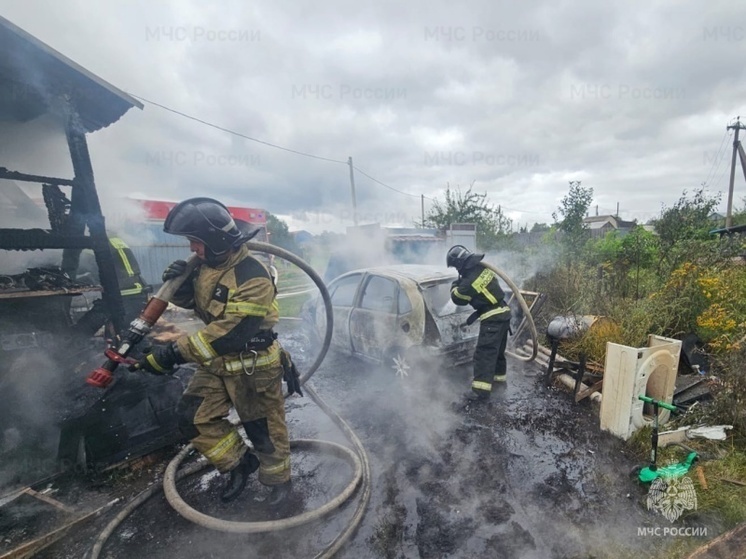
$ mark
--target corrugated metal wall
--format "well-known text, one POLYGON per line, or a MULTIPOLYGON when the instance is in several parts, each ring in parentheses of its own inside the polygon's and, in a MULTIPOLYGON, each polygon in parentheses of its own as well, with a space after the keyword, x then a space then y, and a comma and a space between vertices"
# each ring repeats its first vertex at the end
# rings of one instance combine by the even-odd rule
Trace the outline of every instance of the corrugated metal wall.
POLYGON ((128 239, 128 243, 134 254, 140 266, 142 275, 145 280, 153 285, 158 285, 162 283, 161 276, 165 268, 173 261, 179 259, 187 259, 191 253, 189 249, 189 241, 185 238, 164 233, 162 223, 138 224, 137 228, 141 228, 143 234, 139 238, 146 239, 139 243, 128 239))

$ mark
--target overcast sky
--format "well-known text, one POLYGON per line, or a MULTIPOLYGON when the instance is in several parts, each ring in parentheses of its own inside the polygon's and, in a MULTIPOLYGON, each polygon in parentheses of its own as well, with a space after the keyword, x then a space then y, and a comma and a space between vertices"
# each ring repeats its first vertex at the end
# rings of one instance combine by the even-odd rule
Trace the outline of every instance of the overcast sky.
MULTIPOLYGON (((389 188, 355 172, 359 222, 409 226, 421 216, 421 194, 427 211, 449 185, 487 194, 493 204, 502 205, 517 224, 549 223, 572 179, 594 189, 593 213, 616 213, 625 219, 648 220, 705 181, 712 193, 722 192, 722 212, 727 198, 730 149, 725 126, 746 108, 746 80, 743 56, 746 45, 746 4, 731 1, 521 2, 445 2, 251 1, 228 0, 210 3, 182 0, 154 2, 1 0, 3 16, 122 90, 262 141, 337 161, 332 162, 301 156, 227 134, 145 102, 145 110, 131 109, 119 122, 89 137, 97 184, 105 197, 135 193, 172 200, 208 195, 239 206, 260 207, 284 218, 293 229, 342 231, 353 222, 348 156, 358 168, 389 188)), ((741 171, 737 172, 734 205, 742 208, 746 187, 741 171)))

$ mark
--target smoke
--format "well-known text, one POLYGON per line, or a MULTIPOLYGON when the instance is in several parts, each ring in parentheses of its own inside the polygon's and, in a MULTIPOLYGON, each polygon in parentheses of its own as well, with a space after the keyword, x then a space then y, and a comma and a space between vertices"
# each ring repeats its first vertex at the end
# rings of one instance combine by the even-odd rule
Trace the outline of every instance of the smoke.
MULTIPOLYGON (((27 480, 50 473, 54 470, 59 431, 56 421, 56 410, 60 404, 59 400, 65 377, 64 372, 50 353, 40 348, 5 353, 0 371, 0 392, 3 396, 3 404, 0 413, 0 452, 2 467, 0 471, 0 487, 19 478, 27 480)), ((0 330, 7 332, 7 325, 0 325, 0 330)))
POLYGON ((157 240, 151 227, 147 226, 147 215, 144 209, 137 200, 113 194, 108 194, 106 189, 99 189, 100 202, 106 221, 107 232, 109 236, 115 236, 120 238, 131 247, 140 246, 148 246, 154 244, 157 240))
POLYGON ((445 241, 436 238, 425 231, 421 233, 401 232, 401 230, 381 228, 378 224, 350 227, 346 235, 330 235, 328 242, 329 260, 327 268, 323 275, 326 282, 330 281, 343 273, 356 269, 399 264, 423 264, 445 266, 445 241))
POLYGON ((485 254, 485 261, 493 265, 508 276, 519 288, 530 291, 536 290, 529 283, 538 274, 552 270, 557 264, 559 256, 554 248, 547 246, 540 246, 537 250, 516 252, 512 251, 491 251, 485 254))
POLYGON ((18 252, 0 251, 0 276, 5 276, 19 274, 24 272, 29 268, 58 266, 61 262, 62 254, 62 250, 44 250, 46 251, 22 252, 18 252))
MULTIPOLYGON (((13 181, 0 180, 0 222, 3 228, 36 228, 49 229, 49 222, 41 198, 41 188, 38 188, 38 201, 34 200, 30 194, 30 188, 26 185, 21 185, 13 181)), ((0 250, 0 275, 11 275, 21 273, 30 267, 52 266, 60 264, 62 251, 58 250, 18 252, 0 250)))
MULTIPOLYGON (((0 122, 0 165, 14 171, 37 175, 69 179, 73 179, 73 169, 63 123, 60 118, 49 114, 45 114, 30 121, 24 122, 0 122)), ((35 186, 38 190, 41 198, 40 186, 35 186)))

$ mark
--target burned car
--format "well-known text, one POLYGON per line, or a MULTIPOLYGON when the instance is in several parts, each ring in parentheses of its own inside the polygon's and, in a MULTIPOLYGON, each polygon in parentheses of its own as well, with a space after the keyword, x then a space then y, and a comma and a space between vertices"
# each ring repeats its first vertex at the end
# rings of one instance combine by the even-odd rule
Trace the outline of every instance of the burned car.
MULTIPOLYGON (((464 325, 472 310, 469 306, 455 306, 450 299, 451 284, 457 277, 456 272, 443 267, 427 265, 392 265, 354 270, 339 276, 327 285, 333 308, 334 325, 332 348, 370 362, 392 366, 398 370, 424 358, 439 357, 452 364, 466 363, 471 359, 478 335, 478 324, 464 325)), ((318 297, 304 304, 301 313, 310 336, 318 343, 325 327, 325 314, 323 301, 318 297)))

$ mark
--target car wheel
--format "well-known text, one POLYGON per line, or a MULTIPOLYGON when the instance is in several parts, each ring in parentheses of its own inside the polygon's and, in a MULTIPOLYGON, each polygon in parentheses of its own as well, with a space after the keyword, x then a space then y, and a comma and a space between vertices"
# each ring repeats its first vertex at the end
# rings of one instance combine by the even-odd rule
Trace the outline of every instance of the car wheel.
POLYGON ((409 376, 420 364, 420 348, 416 346, 405 348, 396 346, 389 349, 384 360, 384 365, 388 373, 392 372, 398 376, 404 378, 409 376))
POLYGON ((641 471, 642 471, 643 467, 642 465, 637 465, 635 466, 629 470, 628 474, 631 479, 636 479, 638 478, 641 471))

